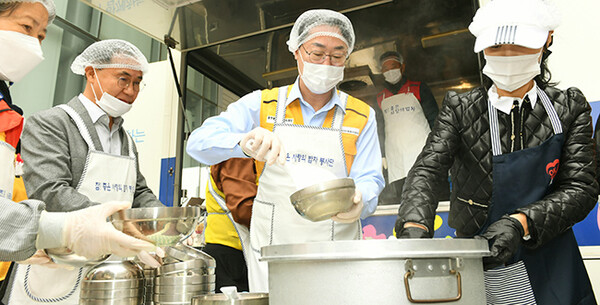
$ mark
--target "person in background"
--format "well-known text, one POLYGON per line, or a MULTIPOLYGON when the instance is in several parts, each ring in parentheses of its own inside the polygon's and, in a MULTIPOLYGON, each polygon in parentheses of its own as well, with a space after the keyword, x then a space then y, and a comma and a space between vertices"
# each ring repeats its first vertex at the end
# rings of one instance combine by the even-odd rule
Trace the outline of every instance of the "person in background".
POLYGON ((456 229, 456 237, 475 237, 487 240, 491 255, 483 259, 488 304, 597 304, 572 228, 573 225, 585 218, 595 205, 599 191, 596 175, 596 154, 592 138, 591 107, 577 87, 559 91, 551 82, 547 63, 554 32, 559 23, 558 9, 549 2, 541 0, 494 0, 477 10, 469 29, 476 37, 474 52, 483 51, 486 62, 483 70, 486 80, 484 86, 462 94, 449 91, 427 144, 407 178, 395 228, 400 238, 430 238, 434 233, 433 225, 437 203, 433 195, 432 186, 440 182, 451 168, 453 183, 449 217, 449 225, 456 229))
POLYGON ((298 17, 291 31, 288 47, 296 59, 300 76, 292 85, 250 93, 230 105, 227 110, 218 116, 207 119, 202 126, 193 132, 187 144, 187 154, 204 164, 215 164, 234 157, 251 157, 258 161, 257 172, 260 177, 257 194, 253 204, 250 232, 250 250, 247 254, 250 292, 268 292, 268 267, 266 262, 259 262, 261 246, 319 241, 360 239, 361 230, 360 221, 374 212, 377 205, 377 197, 384 184, 381 168, 381 158, 374 110, 365 103, 334 88, 343 79, 344 63, 354 47, 355 36, 350 20, 340 13, 329 10, 309 10, 298 17), (354 204, 349 211, 339 213, 328 220, 312 222, 300 216, 292 206, 289 196, 299 188, 293 178, 299 180, 310 179, 309 183, 348 177, 354 179, 356 190, 353 199, 354 204), (295 175, 300 170, 303 174, 295 175))
MULTIPOLYGON (((379 61, 385 81, 383 90, 376 95, 378 107, 376 112, 378 123, 378 133, 383 155, 383 165, 388 183, 379 196, 379 204, 398 204, 401 197, 402 191, 406 176, 425 144, 428 135, 434 123, 439 111, 437 103, 430 89, 424 82, 409 80, 404 73, 406 66, 403 56, 399 52, 393 51, 387 51, 380 56, 379 61)), ((438 187, 439 200, 447 200, 449 185, 445 184, 438 187)))
MULTIPOLYGON (((139 169, 135 144, 122 126, 124 114, 131 108, 139 93, 143 76, 148 70, 148 62, 139 49, 130 43, 122 40, 104 40, 90 45, 74 61, 71 66, 72 72, 85 76, 87 81, 84 92, 69 102, 35 114, 28 118, 22 137, 25 185, 30 198, 44 201, 48 211, 59 212, 75 211, 112 201, 129 203, 134 207, 158 207, 163 206, 148 187, 139 169)), ((81 267, 74 270, 54 269, 41 266, 19 265, 11 283, 9 304, 37 304, 41 300, 54 302, 54 304, 76 304, 79 300, 81 274, 86 272, 81 267)), ((157 268, 160 264, 145 251, 138 256, 147 265, 157 268)))
POLYGON ((236 286, 238 291, 249 291, 248 285, 247 266, 244 255, 249 245, 249 231, 252 209, 252 205, 258 189, 255 165, 254 160, 247 158, 232 158, 210 167, 210 179, 206 190, 207 225, 204 233, 206 244, 203 250, 216 260, 216 291, 225 286, 236 286))
POLYGON ((382 54, 379 59, 381 70, 385 79, 384 89, 377 94, 377 102, 380 108, 383 124, 379 124, 379 134, 388 175, 388 184, 405 178, 425 143, 428 135, 434 123, 439 111, 436 101, 429 87, 423 82, 409 80, 404 73, 406 65, 401 54, 394 51, 389 51, 382 54))

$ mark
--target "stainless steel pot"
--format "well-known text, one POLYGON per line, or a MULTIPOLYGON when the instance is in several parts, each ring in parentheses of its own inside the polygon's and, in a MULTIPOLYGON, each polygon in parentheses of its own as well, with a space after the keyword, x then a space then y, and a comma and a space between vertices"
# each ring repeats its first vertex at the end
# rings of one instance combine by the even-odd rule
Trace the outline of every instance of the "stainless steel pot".
POLYGON ((239 293, 237 299, 232 299, 221 293, 217 294, 210 294, 192 297, 191 305, 265 305, 269 304, 269 295, 264 293, 239 293))
POLYGON ((488 254, 488 245, 486 241, 470 239, 414 239, 412 240, 374 240, 322 242, 299 244, 268 246, 262 248, 262 260, 268 262, 269 270, 269 296, 271 305, 327 305, 331 304, 360 305, 367 304, 390 305, 421 303, 440 304, 486 304, 483 274, 482 257, 488 254))

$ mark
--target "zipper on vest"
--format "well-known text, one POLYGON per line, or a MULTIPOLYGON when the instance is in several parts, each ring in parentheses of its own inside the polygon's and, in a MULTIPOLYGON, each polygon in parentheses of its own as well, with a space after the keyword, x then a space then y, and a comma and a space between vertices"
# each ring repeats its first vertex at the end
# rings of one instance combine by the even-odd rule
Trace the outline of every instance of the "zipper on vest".
MULTIPOLYGON (((520 127, 519 131, 520 145, 520 149, 524 149, 523 136, 523 128, 524 116, 525 112, 522 108, 524 108, 525 107, 521 107, 520 112, 521 112, 520 127)), ((523 105, 525 105, 525 100, 524 103, 523 105)))
POLYGON ((510 111, 511 117, 511 136, 510 134, 511 147, 510 152, 514 152, 515 150, 515 137, 516 139, 515 130, 516 121, 515 114, 515 107, 518 105, 513 104, 511 108, 511 113, 510 111))

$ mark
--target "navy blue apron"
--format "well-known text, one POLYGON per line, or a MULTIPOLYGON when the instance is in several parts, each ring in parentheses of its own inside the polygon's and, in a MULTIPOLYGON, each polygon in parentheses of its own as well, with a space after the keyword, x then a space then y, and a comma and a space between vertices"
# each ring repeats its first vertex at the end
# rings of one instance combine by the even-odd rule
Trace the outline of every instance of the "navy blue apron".
MULTIPOLYGON (((485 275, 488 304, 524 304, 557 305, 596 304, 590 282, 572 230, 570 229, 534 251, 521 246, 517 253, 506 266, 487 271, 485 275)), ((488 100, 493 158, 493 187, 491 204, 489 208, 487 221, 479 233, 484 232, 490 224, 498 220, 504 215, 513 213, 517 209, 541 199, 553 189, 552 182, 560 167, 560 159, 564 138, 561 123, 553 106, 545 92, 538 88, 537 93, 552 123, 554 135, 538 146, 502 155, 499 134, 497 113, 488 100)))

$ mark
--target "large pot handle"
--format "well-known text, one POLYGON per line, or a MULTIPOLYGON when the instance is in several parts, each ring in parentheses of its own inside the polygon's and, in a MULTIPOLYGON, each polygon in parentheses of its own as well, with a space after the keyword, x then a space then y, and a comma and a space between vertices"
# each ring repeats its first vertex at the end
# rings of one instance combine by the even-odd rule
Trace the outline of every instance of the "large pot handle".
POLYGON ((413 299, 411 293, 409 283, 409 279, 413 277, 414 271, 409 269, 404 276, 404 280, 406 293, 408 300, 412 303, 433 303, 452 302, 460 300, 462 296, 462 290, 461 277, 460 272, 454 270, 450 270, 449 273, 455 275, 457 280, 457 295, 454 297, 442 299, 413 299))

